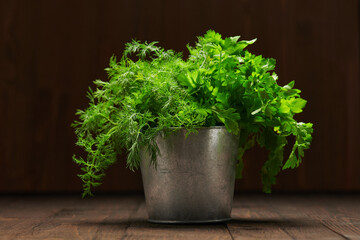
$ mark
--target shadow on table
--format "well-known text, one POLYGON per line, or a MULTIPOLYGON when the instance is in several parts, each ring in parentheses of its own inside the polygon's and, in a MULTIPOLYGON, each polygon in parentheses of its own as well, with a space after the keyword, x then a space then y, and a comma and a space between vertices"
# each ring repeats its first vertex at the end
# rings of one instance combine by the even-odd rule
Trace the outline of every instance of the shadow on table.
POLYGON ((245 228, 255 228, 274 227, 295 228, 300 228, 298 227, 307 228, 313 228, 315 225, 316 220, 310 220, 305 218, 287 219, 281 219, 277 218, 271 219, 272 218, 263 219, 259 219, 239 218, 234 218, 226 224, 230 225, 245 228))
POLYGON ((295 228, 300 227, 311 228, 315 226, 314 221, 309 221, 309 219, 248 219, 234 218, 228 222, 216 223, 208 223, 204 224, 200 223, 194 224, 166 224, 152 223, 148 222, 144 219, 127 220, 113 219, 106 219, 102 221, 85 221, 77 223, 78 226, 87 226, 92 227, 96 226, 103 227, 113 227, 126 228, 130 227, 155 228, 182 228, 186 229, 197 228, 203 228, 221 226, 227 225, 230 226, 234 226, 242 228, 250 229, 267 228, 276 227, 295 228))

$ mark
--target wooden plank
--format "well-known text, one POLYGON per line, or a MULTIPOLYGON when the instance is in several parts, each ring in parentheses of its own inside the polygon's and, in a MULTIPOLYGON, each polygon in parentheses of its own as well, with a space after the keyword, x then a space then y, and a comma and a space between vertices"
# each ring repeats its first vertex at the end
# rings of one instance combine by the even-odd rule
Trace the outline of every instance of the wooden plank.
POLYGON ((306 213, 305 209, 309 208, 314 201, 304 200, 305 204, 295 204, 301 202, 303 198, 301 196, 297 195, 294 197, 290 195, 284 196, 280 196, 274 195, 272 196, 265 196, 262 202, 267 202, 267 207, 278 214, 283 220, 279 225, 285 231, 291 236, 295 239, 345 239, 342 235, 335 232, 329 229, 325 226, 317 219, 310 218, 306 213), (294 198, 299 199, 301 199, 296 201, 294 198))
POLYGON ((360 195, 342 195, 338 196, 324 195, 259 195, 247 194, 236 197, 234 201, 232 214, 233 220, 227 223, 212 224, 182 225, 154 224, 146 222, 147 216, 144 200, 142 196, 98 196, 92 199, 81 199, 77 196, 7 197, 0 197, 0 239, 192 239, 196 238, 201 239, 360 239, 360 195))
POLYGON ((108 217, 101 222, 99 229, 96 233, 97 239, 118 239, 122 238, 125 234, 126 230, 129 226, 131 222, 132 216, 134 216, 138 210, 141 205, 144 201, 143 197, 131 198, 127 201, 120 201, 123 199, 118 199, 117 206, 118 210, 112 208, 112 213, 110 213, 108 217))
POLYGON ((146 221, 147 215, 145 203, 143 203, 137 212, 130 221, 132 221, 131 225, 127 229, 125 235, 122 239, 126 239, 130 240, 137 239, 173 239, 175 240, 180 239, 189 239, 220 240, 228 240, 232 239, 232 238, 227 229, 225 224, 221 223, 217 224, 189 224, 185 225, 179 224, 158 224, 150 223, 146 221))
POLYGON ((19 201, 6 211, 2 213, 0 221, 1 225, 0 231, 4 238, 13 239, 107 239, 114 239, 123 235, 128 224, 128 218, 138 209, 139 205, 143 200, 142 196, 124 197, 100 197, 93 199, 68 198, 64 197, 45 199, 47 198, 39 198, 23 200, 19 201))
POLYGON ((281 226, 284 221, 284 219, 275 212, 269 208, 268 202, 264 201, 265 198, 260 197, 260 201, 258 198, 260 196, 253 197, 235 197, 233 205, 232 216, 233 220, 227 223, 228 228, 232 235, 234 239, 293 239, 281 226))
MULTIPOLYGON (((347 239, 360 239, 360 195, 338 196, 332 196, 327 195, 325 198, 325 196, 305 198, 300 196, 296 197, 292 197, 287 199, 300 208, 301 212, 310 218, 319 222, 330 230, 347 239)), ((283 204, 286 201, 282 200, 283 204)))
POLYGON ((4 239, 33 239, 32 232, 33 228, 42 223, 48 218, 56 212, 60 210, 61 206, 56 205, 58 204, 53 205, 53 201, 46 201, 50 199, 42 198, 16 197, 6 208, 1 211, 0 229, 1 235, 4 239))

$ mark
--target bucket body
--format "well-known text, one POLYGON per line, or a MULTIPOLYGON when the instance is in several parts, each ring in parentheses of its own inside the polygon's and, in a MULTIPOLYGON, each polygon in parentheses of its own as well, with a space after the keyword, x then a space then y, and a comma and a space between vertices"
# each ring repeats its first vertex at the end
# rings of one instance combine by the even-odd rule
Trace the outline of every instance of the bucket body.
POLYGON ((195 223, 216 222, 225 221, 230 219, 233 199, 235 178, 237 152, 238 146, 238 136, 229 133, 225 127, 211 127, 207 128, 198 128, 198 134, 192 133, 185 139, 186 129, 181 129, 165 138, 158 136, 156 140, 160 153, 157 157, 156 166, 150 162, 150 158, 148 152, 142 151, 141 170, 145 195, 146 205, 149 217, 148 221, 159 223, 195 223))

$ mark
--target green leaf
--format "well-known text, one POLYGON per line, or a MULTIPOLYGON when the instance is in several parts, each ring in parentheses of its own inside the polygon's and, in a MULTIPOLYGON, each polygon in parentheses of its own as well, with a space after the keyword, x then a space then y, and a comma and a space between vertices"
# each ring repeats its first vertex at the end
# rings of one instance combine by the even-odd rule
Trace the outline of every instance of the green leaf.
POLYGON ((281 113, 285 114, 290 112, 289 101, 285 100, 286 99, 281 99, 281 103, 280 101, 281 104, 279 108, 279 113, 281 113))
POLYGON ((279 80, 278 79, 278 75, 274 72, 272 75, 272 77, 274 80, 275 81, 279 80))
POLYGON ((238 42, 238 49, 243 50, 245 48, 249 45, 253 44, 257 39, 255 37, 255 39, 247 41, 248 40, 243 40, 238 42))
POLYGON ((237 164, 236 167, 236 179, 242 179, 242 174, 244 166, 244 165, 242 157, 237 164))
POLYGON ((232 43, 236 43, 240 38, 240 36, 236 36, 228 38, 230 39, 232 43))
POLYGON ((294 87, 295 81, 294 80, 292 81, 283 87, 283 88, 288 89, 292 89, 294 87))
POLYGON ((293 150, 288 159, 284 165, 282 169, 284 170, 290 168, 294 168, 298 166, 298 159, 296 158, 295 151, 298 146, 296 143, 293 148, 293 150))
POLYGON ((228 103, 227 102, 227 94, 223 92, 217 92, 216 95, 216 100, 221 103, 224 104, 228 103))
POLYGON ((256 137, 256 135, 254 135, 251 137, 247 139, 246 139, 248 135, 246 130, 241 134, 239 144, 240 146, 238 150, 238 158, 237 156, 238 161, 236 167, 236 177, 237 179, 241 179, 242 177, 242 172, 244 167, 243 156, 246 151, 254 146, 256 137))
POLYGON ((263 143, 270 151, 268 159, 263 166, 261 172, 262 181, 263 185, 263 191, 266 193, 271 193, 271 185, 276 184, 276 176, 281 169, 282 164, 283 160, 283 149, 287 142, 285 138, 286 137, 278 136, 274 133, 268 130, 266 136, 267 137, 263 138, 263 143))
POLYGON ((259 108, 257 109, 252 112, 251 111, 251 115, 254 115, 258 113, 263 109, 261 108, 259 108))
POLYGON ((228 131, 236 135, 238 134, 240 130, 239 128, 238 121, 240 120, 240 116, 239 113, 237 113, 235 109, 231 108, 225 110, 218 108, 220 107, 216 107, 212 109, 214 110, 213 111, 216 115, 219 120, 224 124, 228 131))
POLYGON ((309 148, 312 140, 313 125, 310 123, 305 123, 299 122, 301 123, 295 123, 294 130, 294 135, 296 136, 296 140, 294 144, 291 152, 289 157, 287 161, 283 167, 283 169, 292 168, 298 167, 301 162, 302 158, 304 155, 304 150, 309 148), (296 152, 298 153, 296 158, 296 152))
POLYGON ((307 102, 307 101, 301 98, 291 98, 290 102, 289 100, 289 105, 292 112, 297 113, 303 112, 302 111, 302 110, 305 106, 307 102))
POLYGON ((255 116, 254 121, 257 123, 264 123, 265 121, 265 119, 263 117, 259 116, 255 116))

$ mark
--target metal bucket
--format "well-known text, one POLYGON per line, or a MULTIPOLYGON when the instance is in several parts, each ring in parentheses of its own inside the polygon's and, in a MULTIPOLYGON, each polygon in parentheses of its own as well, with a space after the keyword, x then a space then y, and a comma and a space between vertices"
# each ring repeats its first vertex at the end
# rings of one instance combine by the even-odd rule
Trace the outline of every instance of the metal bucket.
POLYGON ((150 157, 146 152, 142 152, 141 170, 145 194, 146 205, 149 217, 148 221, 158 223, 194 223, 217 222, 230 220, 234 190, 236 162, 238 145, 238 137, 228 132, 225 127, 198 128, 198 134, 192 133, 185 139, 186 130, 182 129, 164 139, 159 136, 156 140, 160 150, 160 154, 157 158, 157 167, 150 163, 150 157))

